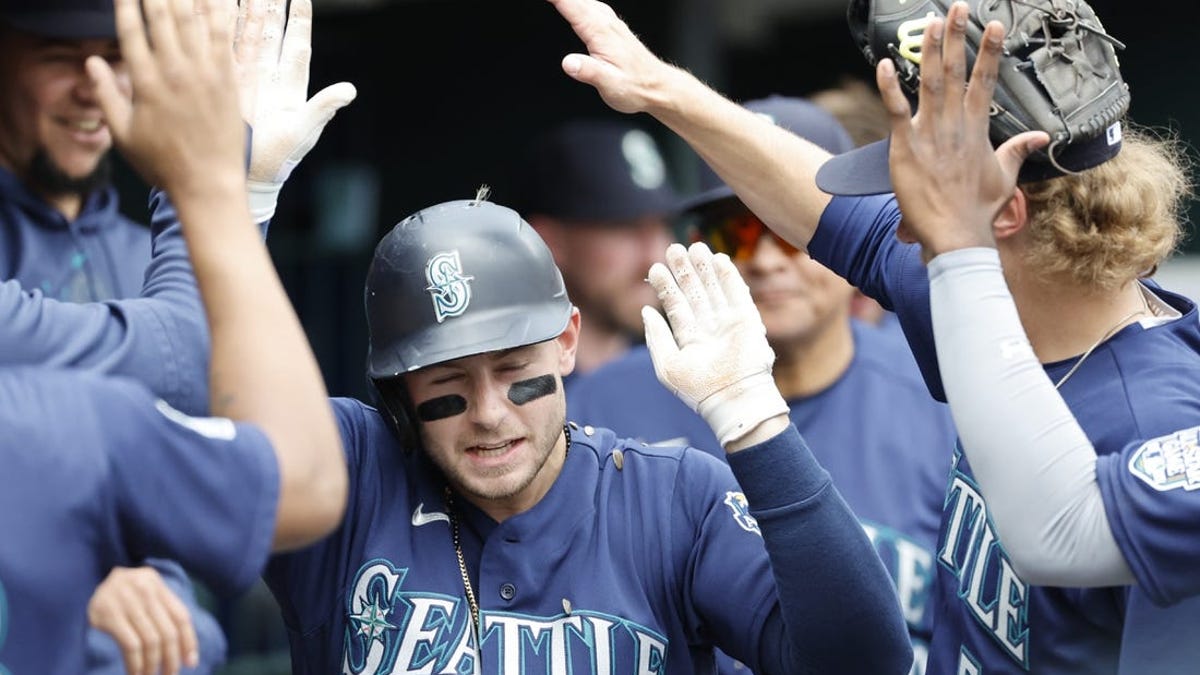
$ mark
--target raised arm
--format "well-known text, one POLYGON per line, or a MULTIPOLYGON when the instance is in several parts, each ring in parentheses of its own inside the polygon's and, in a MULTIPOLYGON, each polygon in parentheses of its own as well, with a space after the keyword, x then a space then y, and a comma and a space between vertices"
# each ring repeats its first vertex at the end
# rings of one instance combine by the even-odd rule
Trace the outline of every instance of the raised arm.
POLYGON ((257 223, 272 218, 282 185, 303 158, 316 144, 324 128, 338 111, 356 97, 356 88, 350 82, 339 82, 328 86, 309 98, 308 91, 311 58, 312 2, 308 0, 289 3, 285 0, 241 0, 238 24, 240 31, 235 40, 239 92, 243 115, 253 129, 248 184, 251 213, 257 223))
POLYGON ((565 55, 561 67, 570 77, 594 87, 609 106, 623 113, 647 112, 684 139, 770 228, 801 248, 806 246, 830 196, 817 189, 814 175, 830 154, 723 97, 684 70, 666 63, 649 51, 607 4, 594 0, 549 0, 584 43, 585 52, 565 55))
POLYGON ((1133 581, 1106 521, 1095 470, 1096 452, 1034 355, 1004 278, 991 229, 995 215, 1014 193, 1018 171, 1026 156, 1049 140, 1043 131, 1017 135, 992 153, 988 136, 989 114, 1004 31, 997 21, 988 25, 969 81, 965 81, 964 22, 968 8, 960 3, 926 29, 922 51, 920 105, 925 114, 914 121, 890 60, 878 65, 877 82, 892 119, 891 175, 908 227, 921 244, 929 264, 932 317, 942 381, 967 455, 1013 564, 1032 583, 1069 586, 1124 585, 1133 581))
MULTIPOLYGON (((656 264, 649 274, 670 323, 649 307, 643 311, 647 341, 659 380, 707 421, 729 455, 729 461, 761 531, 776 584, 778 605, 770 609, 757 644, 747 647, 759 660, 756 672, 907 673, 913 657, 899 603, 889 577, 860 524, 788 419, 788 408, 770 374, 775 355, 767 343, 762 322, 747 287, 727 255, 714 255, 701 243, 686 250, 676 243, 668 249, 666 265, 656 264)), ((738 607, 733 597, 726 610, 741 618, 764 609, 738 607)))
POLYGON ((215 0, 203 2, 204 12, 193 12, 193 0, 144 0, 145 26, 137 0, 116 1, 118 33, 123 56, 129 66, 135 94, 133 104, 118 95, 112 71, 104 60, 92 57, 86 64, 118 147, 148 181, 165 187, 178 209, 204 305, 212 339, 209 403, 214 414, 257 424, 271 441, 279 464, 281 482, 275 541, 277 549, 303 545, 328 532, 340 519, 346 496, 346 474, 339 440, 321 377, 298 321, 289 304, 248 210, 242 154, 246 132, 239 113, 228 19, 215 0))
MULTIPOLYGON (((207 379, 209 347, 207 327, 175 207, 160 190, 151 193, 152 255, 141 297, 99 303, 79 304, 63 303, 24 289, 15 281, 0 282, 0 312, 6 326, 0 332, 0 364, 77 368, 134 378, 176 408, 191 415, 208 412, 207 379)), ((283 0, 243 1, 236 45, 239 68, 237 85, 244 118, 255 125, 249 158, 252 213, 257 223, 270 218, 284 180, 314 145, 334 114, 356 96, 353 85, 343 82, 328 87, 306 100, 311 42, 311 1, 292 2, 285 29, 283 0)))

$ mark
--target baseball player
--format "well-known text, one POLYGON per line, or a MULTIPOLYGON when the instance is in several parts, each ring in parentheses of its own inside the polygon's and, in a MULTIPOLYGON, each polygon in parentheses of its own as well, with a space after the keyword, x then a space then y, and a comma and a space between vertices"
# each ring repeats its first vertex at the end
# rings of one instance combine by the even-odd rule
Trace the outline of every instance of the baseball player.
MULTIPOLYGON (((117 46, 112 0, 0 0, 0 48, 4 54, 0 77, 0 233, 0 312, 8 328, 0 337, 0 363, 80 367, 135 377, 180 410, 193 414, 206 413, 207 332, 172 207, 160 193, 152 197, 150 229, 128 221, 118 213, 115 190, 103 180, 112 140, 82 63, 91 54, 111 59, 125 97, 130 89, 117 46), (110 302, 81 309, 46 299, 110 302)), ((311 2, 299 0, 284 12, 284 0, 241 3, 240 31, 237 36, 238 88, 247 122, 252 124, 248 179, 253 217, 263 224, 272 215, 283 181, 312 147, 335 112, 355 96, 352 84, 337 82, 307 100, 311 2)))
MULTIPOLYGON (((1135 281, 1169 252, 1179 232, 1173 181, 1159 178, 1174 165, 1159 149, 1129 136, 1121 146, 1120 126, 1054 148, 1054 160, 1028 161, 1021 186, 1000 209, 983 214, 991 222, 1008 281, 1035 353, 1101 455, 1118 452, 1131 442, 1177 432, 1197 399, 1195 309, 1192 301, 1135 281), (1098 204, 1112 205, 1092 227, 1086 224, 1098 204), (1051 179, 1065 170, 1079 173, 1051 179)), ((689 141, 767 224, 897 312, 932 392, 942 395, 929 319, 928 284, 919 247, 895 239, 912 240, 892 195, 832 197, 818 189, 817 172, 829 157, 814 145, 786 134, 726 101, 687 74, 654 58, 604 4, 587 0, 551 0, 584 41, 589 53, 568 55, 562 63, 567 74, 597 87, 612 106, 623 111, 648 111, 689 141)), ((1033 585, 1020 577, 995 529, 967 459, 970 447, 957 454, 948 487, 939 546, 934 631, 927 673, 1025 673, 1190 672, 1197 657, 1185 627, 1196 625, 1196 608, 1188 601, 1159 609, 1139 586, 1086 590, 1033 585)), ((933 5, 903 11, 936 10, 918 34, 925 44, 898 53, 940 54, 940 44, 953 45, 949 82, 938 82, 954 92, 963 79, 963 35, 975 15, 959 2, 944 23, 933 5)), ((872 192, 874 176, 887 176, 885 164, 857 154, 825 171, 822 183, 829 190, 872 192)), ((1073 5, 1082 24, 1079 43, 1111 55, 1089 7, 1073 5)), ((921 197, 929 208, 957 192, 949 182, 930 181, 921 197)), ((1005 31, 992 28, 986 46, 994 57, 1005 31)), ((862 3, 851 16, 863 18, 888 14, 862 3)), ((1046 10, 1024 2, 1019 6, 1036 20, 1046 10)), ((1123 89, 1113 89, 1112 108, 1121 111, 1123 89)), ((1099 85, 1114 83, 1112 65, 1101 64, 1108 76, 1099 85)), ((900 69, 888 59, 882 78, 900 69)))
MULTIPOLYGON (((751 291, 777 359, 772 375, 788 403, 789 415, 862 523, 891 573, 914 644, 914 671, 922 673, 932 625, 929 597, 935 571, 934 554, 949 462, 956 435, 947 408, 926 396, 921 378, 907 346, 849 317, 852 288, 837 275, 772 235, 716 175, 701 168, 701 191, 687 200, 686 207, 694 216, 696 236, 733 259, 751 291)), ((601 426, 656 444, 685 444, 714 452, 719 446, 707 424, 657 381, 648 351, 644 347, 578 381, 568 389, 568 418, 601 426)), ((775 96, 745 103, 745 107, 834 152, 848 151, 853 145, 835 118, 808 101, 775 96)))
MULTIPOLYGON (((1195 401, 1183 400, 1185 390, 1174 391, 1171 411, 1180 414, 1174 431, 1154 437, 1136 435, 1118 452, 1099 454, 1080 423, 1090 416, 1077 420, 1045 370, 1040 369, 1003 276, 991 227, 966 200, 942 202, 961 211, 940 213, 926 208, 927 201, 910 199, 910 181, 898 181, 897 194, 913 233, 929 256, 932 319, 943 384, 990 513, 1015 567, 1028 582, 1066 586, 1124 586, 1135 582, 1154 602, 1167 605, 1200 593, 1200 537, 1196 536, 1200 520, 1198 432, 1195 401)), ((1009 192, 1019 156, 1003 152, 991 157, 976 124, 959 138, 969 144, 965 153, 937 152, 937 170, 929 170, 932 154, 915 152, 893 157, 892 173, 928 181, 955 174, 946 157, 962 158, 961 172, 976 179, 979 201, 985 203, 993 186, 979 178, 987 175, 1009 192)), ((1175 343, 1166 314, 1138 317, 1139 330, 1161 333, 1154 373, 1166 385, 1177 379, 1164 374, 1191 361, 1188 345, 1175 343)), ((1171 191, 1185 182, 1179 167, 1164 166, 1154 176, 1171 191)), ((897 138, 907 131, 907 116, 900 116, 897 138)), ((964 106, 966 121, 985 112, 964 106)), ((1111 347, 1123 361, 1128 358, 1114 340, 1111 347)), ((884 90, 894 90, 894 81, 883 79, 884 90)), ((901 112, 903 100, 890 93, 901 112)), ((952 120, 935 122, 953 129, 952 120)), ((969 198, 971 182, 961 192, 969 198)))
MULTIPOLYGON (((199 414, 207 410, 208 332, 173 208, 161 193, 152 195, 154 253, 140 297, 85 307, 49 301, 39 290, 27 294, 21 286, 42 288, 36 276, 56 267, 66 268, 70 251, 55 243, 61 216, 22 182, 11 176, 2 182, 7 197, 1 218, 9 243, 20 242, 5 259, 16 280, 0 283, 0 314, 6 318, 0 337, 0 364, 69 366, 133 377, 180 410, 199 414)), ((354 94, 347 84, 333 85, 300 107, 307 84, 307 61, 279 62, 280 54, 297 53, 308 44, 307 2, 293 2, 287 31, 254 31, 268 13, 283 21, 277 2, 242 6, 237 55, 241 64, 239 88, 243 103, 258 101, 248 112, 256 126, 250 151, 251 174, 278 177, 259 183, 251 198, 252 213, 259 222, 268 218, 286 171, 308 151, 333 112, 354 94)), ((27 56, 39 65, 28 72, 6 71, 7 84, 17 77, 24 85, 68 77, 74 85, 68 99, 88 118, 101 113, 81 64, 98 44, 123 83, 127 77, 118 55, 111 3, 77 0, 28 3, 14 1, 2 3, 6 50, 32 43, 27 56), (78 60, 79 67, 65 72, 43 55, 57 53, 78 60), (33 35, 47 33, 72 39, 52 41, 34 39, 33 35)), ((162 591, 162 581, 188 601, 200 647, 198 668, 206 672, 224 660, 224 638, 215 622, 195 606, 184 573, 172 563, 157 561, 133 570, 118 570, 101 586, 88 609, 97 631, 90 632, 87 672, 125 672, 120 646, 125 651, 147 649, 168 635, 133 634, 117 635, 119 646, 104 633, 147 611, 132 601, 141 596, 148 602, 176 603, 162 591)), ((127 271, 145 265, 129 258, 139 247, 123 248, 129 224, 112 223, 96 228, 82 226, 85 237, 69 241, 94 252, 105 248, 101 260, 122 259, 118 277, 103 277, 105 266, 83 265, 98 287, 122 289, 127 271)), ((41 129, 40 142, 54 149, 52 156, 96 155, 108 148, 76 147, 51 126, 41 129)), ((116 213, 110 189, 87 196, 88 222, 116 213)), ((166 627, 173 639, 194 641, 192 626, 166 627)), ((5 114, 4 138, 28 128, 14 122, 19 116, 5 114)), ((24 168, 21 157, 0 153, 13 171, 24 168)), ((98 135, 108 138, 107 124, 101 122, 98 135)), ((9 107, 28 114, 28 106, 9 107)))
POLYGON ((294 669, 301 673, 486 672, 618 673, 713 672, 716 646, 762 672, 906 673, 912 656, 889 579, 863 532, 785 415, 788 411, 769 374, 772 355, 748 292, 727 257, 674 245, 649 275, 673 326, 647 308, 647 338, 662 378, 705 418, 729 455, 729 465, 693 448, 652 448, 591 426, 567 425, 561 378, 572 369, 580 323, 547 247, 515 211, 479 199, 434 205, 402 221, 379 243, 368 274, 365 295, 370 336, 368 374, 379 395, 379 410, 351 400, 334 399, 351 477, 351 503, 341 528, 317 546, 271 559, 266 575, 291 632, 294 669))
MULTIPOLYGON (((321 377, 248 211, 243 164, 245 133, 235 93, 227 20, 214 2, 197 15, 192 0, 146 2, 147 28, 137 2, 122 0, 116 4, 121 47, 138 95, 132 104, 120 94, 114 70, 101 58, 86 61, 109 127, 125 155, 149 179, 167 188, 179 209, 212 330, 212 398, 215 418, 189 418, 131 381, 66 370, 6 367, 0 371, 0 447, 4 468, 0 478, 0 618, 0 672, 83 673, 87 599, 108 569, 153 555, 176 557, 219 592, 234 592, 251 582, 270 550, 304 546, 329 531, 345 507, 346 477, 321 377)), ((198 655, 168 654, 163 670, 174 673, 183 662, 194 666, 198 655)), ((144 616, 143 621, 179 621, 181 617, 144 616)), ((130 672, 142 672, 143 663, 131 662, 130 672)))
POLYGON ((575 370, 564 384, 624 354, 642 339, 641 307, 657 303, 652 289, 645 283, 646 270, 661 259, 666 247, 675 240, 668 218, 677 206, 678 196, 670 185, 665 159, 649 133, 624 120, 581 119, 563 123, 535 139, 519 171, 514 207, 549 246, 573 302, 588 319, 581 329, 575 370))

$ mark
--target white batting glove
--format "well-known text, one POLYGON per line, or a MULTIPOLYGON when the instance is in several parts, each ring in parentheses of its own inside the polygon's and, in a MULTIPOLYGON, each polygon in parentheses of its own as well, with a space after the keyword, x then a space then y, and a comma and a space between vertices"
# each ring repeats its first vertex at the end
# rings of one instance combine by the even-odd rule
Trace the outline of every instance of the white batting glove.
POLYGON ((235 49, 239 70, 239 87, 243 103, 243 111, 252 128, 251 154, 248 184, 251 213, 256 222, 265 222, 274 214, 279 193, 287 177, 316 143, 326 125, 339 109, 350 103, 356 96, 356 88, 350 82, 341 82, 328 86, 307 100, 311 46, 312 0, 293 0, 285 22, 286 0, 241 0, 235 49))
POLYGON ((657 262, 650 270, 649 281, 655 289, 671 324, 649 306, 642 309, 647 343, 658 380, 705 419, 725 448, 771 418, 790 411, 771 375, 775 355, 766 340, 765 328, 747 286, 726 254, 713 255, 706 245, 698 242, 687 249, 675 243, 666 252, 667 266, 657 262))

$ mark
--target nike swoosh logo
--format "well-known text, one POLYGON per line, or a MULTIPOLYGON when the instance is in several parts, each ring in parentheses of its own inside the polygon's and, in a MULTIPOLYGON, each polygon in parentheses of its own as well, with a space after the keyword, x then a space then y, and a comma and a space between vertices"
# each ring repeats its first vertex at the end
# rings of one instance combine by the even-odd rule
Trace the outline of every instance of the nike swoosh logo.
POLYGON ((418 527, 438 521, 444 521, 449 523, 449 517, 445 512, 432 511, 427 513, 423 511, 423 503, 419 503, 412 515, 412 526, 418 527))

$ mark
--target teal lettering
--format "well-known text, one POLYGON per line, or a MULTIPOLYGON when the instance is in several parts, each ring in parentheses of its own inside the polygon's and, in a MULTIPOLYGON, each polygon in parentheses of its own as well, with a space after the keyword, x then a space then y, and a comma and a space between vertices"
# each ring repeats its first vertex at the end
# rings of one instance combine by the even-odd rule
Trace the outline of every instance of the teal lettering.
MULTIPOLYGON (((990 520, 983 498, 968 477, 956 471, 948 491, 945 511, 949 516, 937 560, 958 579, 959 596, 973 617, 984 627, 1005 652, 1023 667, 1027 667, 1028 620, 1026 611, 1029 588, 1014 571, 990 520)), ((978 664, 972 659, 960 660, 960 673, 977 672, 978 664)))

